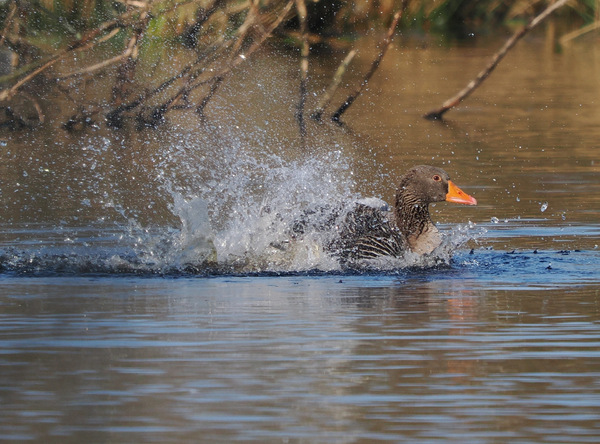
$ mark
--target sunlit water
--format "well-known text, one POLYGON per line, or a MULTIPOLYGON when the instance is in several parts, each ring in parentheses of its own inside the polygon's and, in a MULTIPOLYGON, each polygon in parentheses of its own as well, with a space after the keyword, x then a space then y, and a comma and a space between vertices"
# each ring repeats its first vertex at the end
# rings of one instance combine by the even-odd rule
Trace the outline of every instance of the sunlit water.
MULTIPOLYGON (((50 125, 32 132, 0 135, 0 436, 10 442, 597 442, 600 428, 600 169, 598 162, 600 83, 597 45, 585 41, 556 55, 534 39, 519 46, 478 91, 443 124, 424 121, 420 116, 458 90, 498 46, 445 48, 397 45, 346 117, 347 128, 311 124, 307 150, 302 150, 294 120, 296 60, 273 53, 253 63, 224 86, 203 124, 184 114, 160 130, 111 132, 101 128, 70 135, 50 125), (361 270, 345 270, 324 248, 331 233, 310 230, 301 240, 290 239, 290 227, 306 209, 374 196, 393 203, 394 181, 411 165, 426 163, 443 166, 460 186, 479 200, 477 208, 440 203, 431 209, 445 240, 433 259, 406 258, 373 264, 361 270)), ((314 60, 312 86, 318 93, 335 67, 326 55, 314 60)), ((348 78, 355 80, 371 61, 365 54, 348 78)))

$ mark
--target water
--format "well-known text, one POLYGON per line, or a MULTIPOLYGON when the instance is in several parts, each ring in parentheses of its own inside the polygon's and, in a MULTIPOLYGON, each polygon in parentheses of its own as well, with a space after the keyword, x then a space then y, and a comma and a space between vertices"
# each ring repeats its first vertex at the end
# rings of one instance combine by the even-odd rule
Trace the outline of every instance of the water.
MULTIPOLYGON (((540 39, 520 43, 479 90, 442 125, 419 118, 464 85, 471 69, 474 75, 499 45, 495 41, 475 47, 441 48, 399 43, 389 54, 363 97, 346 114, 347 128, 311 124, 307 151, 302 150, 292 113, 298 85, 290 81, 297 61, 274 53, 253 62, 227 83, 209 110, 205 126, 186 115, 176 116, 159 131, 109 131, 99 127, 70 135, 51 122, 34 132, 0 134, 0 434, 6 442, 513 442, 597 442, 600 425, 600 251, 600 171, 598 165, 598 46, 583 40, 557 56, 540 39), (308 207, 374 196, 393 202, 393 181, 409 167, 423 162, 444 167, 459 186, 479 200, 477 208, 439 203, 431 211, 446 239, 440 261, 403 260, 361 272, 346 272, 323 249, 328 233, 310 232, 302 242, 289 243, 289 225, 308 207)), ((337 58, 325 55, 313 63, 312 89, 324 88, 337 58)), ((365 54, 348 77, 358 77, 371 62, 365 54)))
MULTIPOLYGON (((540 274, 546 273, 548 280, 526 283, 530 276, 499 277, 496 268, 522 264, 525 257, 503 256, 502 260, 481 256, 482 266, 469 259, 454 268, 436 272, 408 271, 398 276, 238 277, 171 279, 22 278, 3 283, 2 311, 3 435, 9 440, 56 442, 180 442, 191 441, 330 442, 407 441, 493 442, 510 440, 542 442, 595 442, 600 412, 598 405, 599 312, 597 287, 584 282, 559 285, 542 263, 540 274)), ((585 264, 591 258, 583 252, 577 260, 585 264)))

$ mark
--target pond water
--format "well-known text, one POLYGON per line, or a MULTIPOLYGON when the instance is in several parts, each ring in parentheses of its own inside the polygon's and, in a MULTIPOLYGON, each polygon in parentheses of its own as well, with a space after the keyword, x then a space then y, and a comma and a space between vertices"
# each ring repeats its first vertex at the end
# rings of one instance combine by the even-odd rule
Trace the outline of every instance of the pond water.
MULTIPOLYGON (((304 149, 293 117, 297 97, 297 60, 284 51, 271 50, 245 64, 225 84, 207 110, 208 120, 202 123, 188 113, 175 114, 160 129, 110 131, 101 126, 74 133, 62 131, 58 117, 32 131, 0 134, 0 435, 10 442, 511 442, 598 442, 600 421, 600 45, 589 37, 555 53, 542 37, 532 37, 516 46, 489 79, 442 123, 420 118, 471 80, 502 43, 494 41, 451 47, 398 39, 364 93, 344 116, 345 127, 310 122, 304 149), (301 242, 289 242, 289 226, 308 207, 373 196, 392 202, 396 179, 413 164, 441 165, 461 188, 478 199, 478 207, 439 203, 431 211, 445 237, 436 261, 404 260, 361 271, 346 271, 323 250, 322 233, 311 233, 301 242)), ((343 54, 320 53, 312 58, 309 108, 314 105, 343 54)), ((375 43, 365 40, 341 90, 347 93, 369 66, 375 43)), ((51 96, 52 105, 68 116, 71 104, 51 96)))

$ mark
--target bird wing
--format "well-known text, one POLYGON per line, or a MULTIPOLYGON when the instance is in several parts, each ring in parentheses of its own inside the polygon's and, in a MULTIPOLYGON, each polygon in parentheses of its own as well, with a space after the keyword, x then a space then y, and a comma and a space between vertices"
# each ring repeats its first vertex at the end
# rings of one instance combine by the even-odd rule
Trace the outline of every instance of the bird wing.
POLYGON ((344 260, 355 260, 373 258, 380 256, 400 257, 405 249, 405 242, 398 228, 390 222, 388 212, 372 206, 357 203, 342 219, 338 227, 339 236, 330 244, 330 250, 344 260))

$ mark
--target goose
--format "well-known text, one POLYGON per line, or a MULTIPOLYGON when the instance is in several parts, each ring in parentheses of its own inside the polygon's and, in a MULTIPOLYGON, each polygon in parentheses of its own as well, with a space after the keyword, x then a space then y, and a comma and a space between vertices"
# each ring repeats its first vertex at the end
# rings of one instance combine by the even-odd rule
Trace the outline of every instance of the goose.
POLYGON ((463 191, 451 181, 447 172, 437 166, 419 165, 412 168, 401 177, 397 188, 394 211, 390 214, 383 205, 375 205, 371 202, 357 202, 341 219, 337 225, 337 235, 327 248, 345 262, 374 258, 382 256, 401 257, 408 251, 421 255, 431 254, 441 243, 441 235, 430 217, 429 208, 430 203, 445 201, 469 205, 477 205, 477 200, 463 191))

